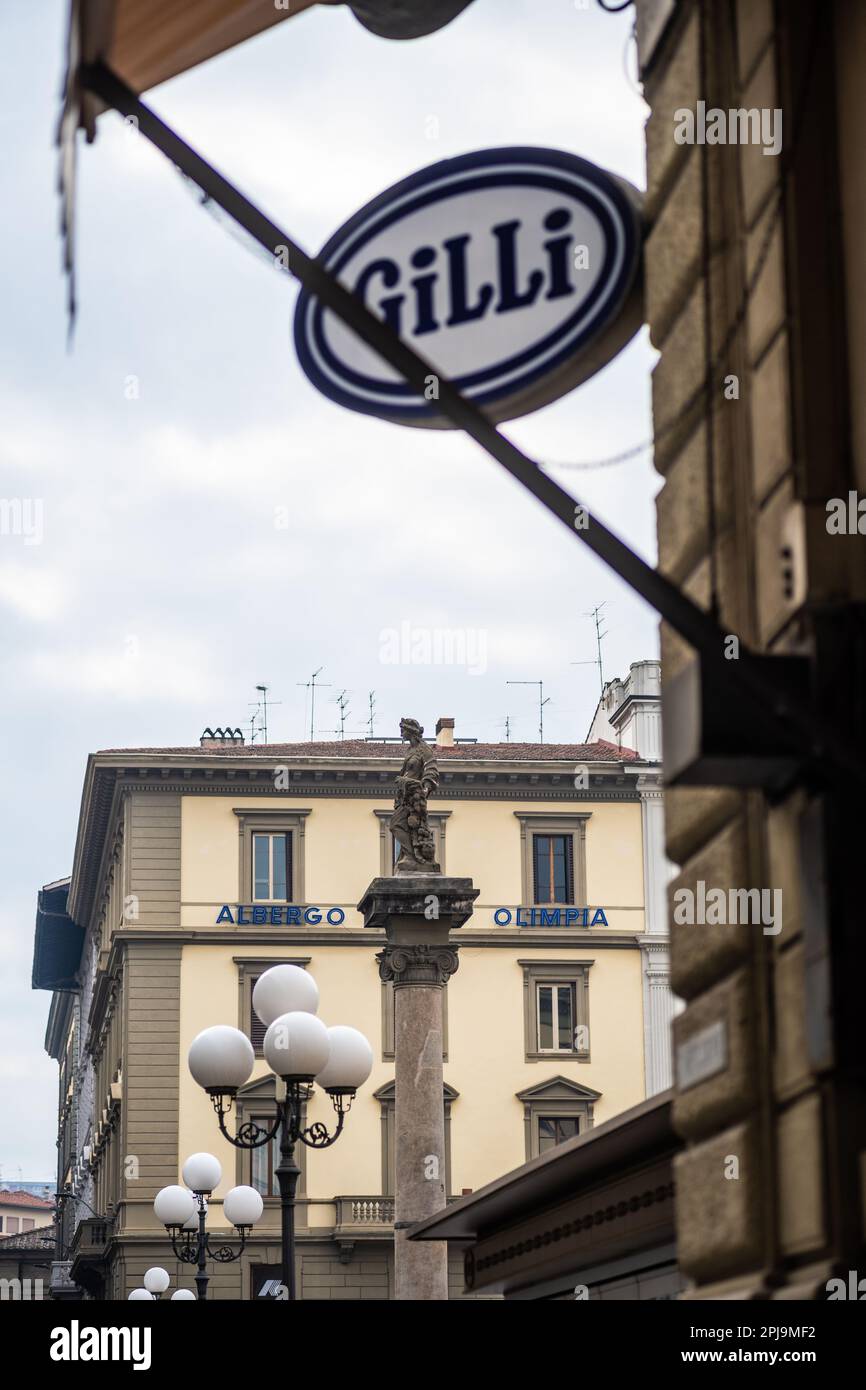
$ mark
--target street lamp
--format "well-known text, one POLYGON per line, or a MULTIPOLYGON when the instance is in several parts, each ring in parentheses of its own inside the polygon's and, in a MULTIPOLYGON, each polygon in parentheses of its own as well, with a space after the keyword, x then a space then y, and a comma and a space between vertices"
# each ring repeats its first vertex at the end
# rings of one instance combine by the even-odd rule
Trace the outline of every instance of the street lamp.
POLYGON ((223 1136, 236 1147, 249 1150, 262 1147, 279 1135, 280 1160, 275 1172, 280 1189, 282 1280, 289 1301, 296 1298, 294 1247, 296 1189, 300 1171, 294 1158, 297 1142, 318 1150, 332 1145, 342 1132, 344 1120, 356 1091, 370 1076, 374 1057, 368 1040, 354 1028, 343 1026, 328 1028, 315 1016, 320 996, 314 978, 305 970, 285 963, 266 970, 255 984, 252 1000, 256 1014, 267 1027, 263 1045, 264 1056, 275 1074, 285 1083, 285 1097, 277 1100, 277 1115, 270 1129, 247 1120, 232 1136, 224 1125, 238 1090, 249 1078, 256 1060, 252 1044, 242 1031, 222 1024, 206 1029, 192 1041, 187 1059, 192 1076, 211 1097, 223 1136), (338 1121, 332 1135, 321 1121, 302 1128, 302 1110, 315 1082, 330 1096, 338 1121))
MULTIPOLYGON (((187 1158, 181 1174, 187 1186, 171 1185, 160 1190, 154 1201, 154 1212, 166 1227, 171 1240, 173 1252, 180 1261, 198 1266, 195 1280, 199 1299, 206 1299, 208 1286, 207 1257, 221 1263, 234 1262, 244 1251, 248 1231, 261 1217, 263 1209, 262 1197, 252 1188, 243 1186, 232 1188, 226 1195, 223 1202, 224 1214, 237 1230, 241 1243, 239 1249, 234 1250, 228 1245, 212 1246, 206 1228, 208 1198, 221 1179, 222 1169, 218 1159, 207 1153, 196 1153, 187 1158)), ((145 1275, 145 1286, 151 1287, 145 1275)), ((154 1275, 163 1271, 148 1271, 154 1275)))
MULTIPOLYGON (((132 1290, 128 1296, 128 1301, 158 1301, 162 1294, 166 1292, 170 1283, 170 1277, 167 1271, 159 1267, 151 1267, 144 1275, 143 1286, 132 1290)), ((195 1300, 195 1296, 190 1289, 179 1288, 170 1296, 172 1301, 195 1300)))

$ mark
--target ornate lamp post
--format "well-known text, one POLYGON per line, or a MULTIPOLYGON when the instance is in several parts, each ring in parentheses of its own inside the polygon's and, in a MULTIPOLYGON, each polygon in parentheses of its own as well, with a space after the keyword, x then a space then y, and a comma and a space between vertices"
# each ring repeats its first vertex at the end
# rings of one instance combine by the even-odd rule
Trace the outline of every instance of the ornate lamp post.
POLYGON ((237 1148, 249 1150, 264 1146, 279 1135, 280 1161, 275 1171, 281 1198, 281 1231, 282 1281, 288 1300, 296 1299, 295 1260, 295 1197, 300 1171, 294 1157, 298 1141, 313 1149, 330 1147, 340 1135, 353 1097, 372 1071, 373 1055, 369 1042, 358 1030, 344 1026, 327 1027, 315 1016, 320 996, 314 978, 306 971, 293 965, 278 965, 264 972, 253 989, 253 1008, 267 1028, 263 1048, 266 1060, 285 1086, 285 1098, 278 1099, 275 1121, 268 1129, 247 1121, 232 1135, 224 1123, 239 1088, 249 1079, 256 1058, 249 1038, 239 1030, 222 1024, 204 1030, 191 1044, 188 1058, 191 1074, 211 1097, 222 1135, 237 1148), (322 1122, 303 1126, 303 1109, 315 1082, 330 1096, 338 1120, 332 1134, 322 1122))
POLYGON ((209 1153, 196 1153, 187 1159, 183 1168, 183 1178, 187 1186, 173 1185, 161 1189, 154 1201, 154 1211, 169 1233, 174 1254, 181 1262, 198 1266, 195 1279, 199 1299, 206 1299, 208 1283, 207 1264, 208 1257, 222 1264, 239 1259, 245 1247, 247 1233, 263 1214, 263 1204, 260 1194, 250 1187, 240 1186, 230 1189, 223 1201, 224 1214, 236 1228, 241 1242, 237 1251, 226 1245, 212 1246, 206 1227, 207 1199, 221 1180, 222 1170, 219 1161, 209 1153))
MULTIPOLYGON (((170 1283, 170 1277, 167 1271, 159 1267, 152 1267, 144 1275, 143 1286, 132 1290, 128 1296, 128 1301, 158 1301, 167 1290, 170 1283)), ((180 1288, 171 1294, 170 1301, 195 1300, 195 1296, 190 1289, 180 1288)))

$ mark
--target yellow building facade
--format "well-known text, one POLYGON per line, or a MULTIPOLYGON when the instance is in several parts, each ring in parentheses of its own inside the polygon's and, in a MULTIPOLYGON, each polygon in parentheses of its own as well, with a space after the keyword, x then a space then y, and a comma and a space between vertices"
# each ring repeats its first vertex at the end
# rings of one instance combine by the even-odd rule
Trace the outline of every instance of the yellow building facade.
MULTIPOLYGON (((205 1028, 222 1023, 241 1028, 252 1037, 257 1055, 253 1076, 239 1094, 229 1124, 273 1113, 276 1082, 261 1054, 263 1030, 250 1005, 256 979, 268 965, 290 961, 312 971, 321 992, 320 1018, 360 1029, 371 1040, 376 1064, 368 1082, 355 1098, 342 1137, 327 1151, 302 1150, 298 1209, 299 1292, 305 1298, 388 1298, 392 1288, 394 1122, 393 991, 378 972, 383 933, 365 928, 356 907, 372 879, 391 872, 395 854, 389 828, 400 743, 349 740, 338 744, 249 745, 206 738, 194 749, 120 751, 90 757, 67 909, 70 922, 83 929, 77 1024, 81 1031, 76 1085, 83 1100, 63 1184, 75 1186, 83 1205, 67 1226, 66 1269, 70 1281, 97 1297, 123 1298, 157 1262, 169 1270, 173 1287, 192 1285, 192 1271, 177 1261, 151 1209, 155 1191, 178 1181, 186 1156, 205 1149, 220 1158, 224 1178, 209 1203, 208 1228, 225 1231, 220 1200, 235 1183, 253 1183, 265 1197, 265 1213, 237 1263, 211 1266, 210 1296, 253 1298, 264 1280, 279 1274, 279 1206, 273 1156, 238 1151, 220 1135, 210 1100, 185 1065, 190 1042, 205 1028)), ((460 967, 447 986, 444 1050, 447 1186, 454 1196, 475 1189, 534 1155, 640 1102, 648 1092, 647 1048, 662 1048, 668 995, 659 922, 648 930, 647 825, 661 812, 657 765, 609 741, 574 746, 453 743, 452 721, 439 721, 437 759, 441 773, 428 810, 445 874, 471 878, 479 892, 474 915, 456 934, 460 967), (654 1041, 648 999, 656 1016, 665 1018, 654 1041)), ((334 1120, 330 1104, 320 1091, 307 1104, 307 1122, 334 1120)), ((463 1290, 458 1253, 454 1258, 453 1297, 463 1290)))

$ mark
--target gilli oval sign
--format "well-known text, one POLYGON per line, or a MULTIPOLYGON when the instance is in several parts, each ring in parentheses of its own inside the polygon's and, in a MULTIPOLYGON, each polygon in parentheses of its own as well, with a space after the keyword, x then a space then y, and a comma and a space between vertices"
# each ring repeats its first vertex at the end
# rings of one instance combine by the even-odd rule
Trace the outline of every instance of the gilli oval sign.
MULTIPOLYGON (((556 400, 602 367, 633 335, 642 322, 640 193, 628 183, 579 157, 558 151, 531 147, 487 150, 439 162, 394 185, 359 211, 336 232, 321 251, 318 261, 496 422, 516 417, 556 400)), ((422 396, 331 312, 303 290, 294 315, 298 357, 310 381, 327 397, 353 410, 412 425, 451 427, 437 405, 435 374, 422 396)))

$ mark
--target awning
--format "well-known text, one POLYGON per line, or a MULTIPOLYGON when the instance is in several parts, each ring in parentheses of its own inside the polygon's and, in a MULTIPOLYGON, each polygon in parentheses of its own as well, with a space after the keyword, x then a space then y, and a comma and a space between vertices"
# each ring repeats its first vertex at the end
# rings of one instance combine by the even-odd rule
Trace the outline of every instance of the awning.
POLYGON ((70 880, 66 878, 44 886, 38 894, 32 975, 32 988, 37 989, 76 989, 76 974, 80 961, 84 932, 69 916, 66 909, 70 880))
MULTIPOLYGON (((70 0, 66 71, 58 136, 60 151, 59 185, 65 270, 69 278, 69 317, 74 319, 74 221, 76 132, 83 127, 90 143, 95 137, 97 117, 105 108, 93 94, 82 91, 76 77, 81 64, 103 63, 138 95, 317 5, 332 7, 345 4, 348 0, 182 0, 70 0)), ((436 31, 467 7, 472 0, 355 0, 349 6, 360 23, 382 38, 411 39, 436 31)))
POLYGON ((547 1209, 616 1173, 677 1149, 679 1142, 671 1124, 672 1090, 667 1090, 562 1144, 446 1207, 442 1212, 416 1223, 407 1234, 410 1240, 446 1240, 456 1243, 472 1243, 489 1231, 501 1229, 525 1217, 547 1209))

